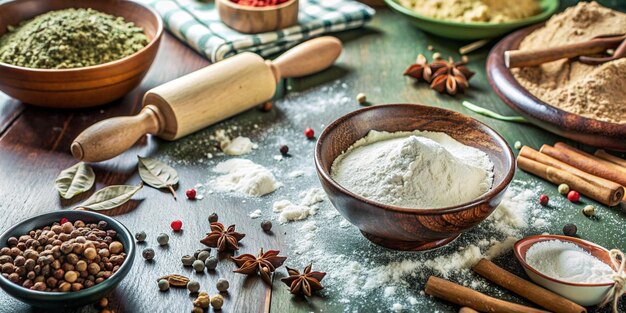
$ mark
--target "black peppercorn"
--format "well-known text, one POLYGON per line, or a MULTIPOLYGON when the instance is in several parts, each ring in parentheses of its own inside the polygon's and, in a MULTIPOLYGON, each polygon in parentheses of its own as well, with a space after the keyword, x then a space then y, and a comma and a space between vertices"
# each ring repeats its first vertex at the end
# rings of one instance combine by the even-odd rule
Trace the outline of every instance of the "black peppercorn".
POLYGON ((281 145, 279 151, 280 149, 280 153, 284 155, 288 154, 289 150, 289 147, 286 145, 281 145))
POLYGON ((271 221, 267 220, 263 220, 261 223, 261 229, 262 227, 263 231, 268 232, 271 230, 272 226, 272 225, 271 221))
POLYGON ((563 229, 563 233, 567 236, 576 236, 577 230, 577 226, 571 223, 569 224, 564 225, 563 229))
POLYGON ((213 213, 208 217, 208 221, 211 223, 217 222, 218 220, 218 215, 215 213, 213 213))

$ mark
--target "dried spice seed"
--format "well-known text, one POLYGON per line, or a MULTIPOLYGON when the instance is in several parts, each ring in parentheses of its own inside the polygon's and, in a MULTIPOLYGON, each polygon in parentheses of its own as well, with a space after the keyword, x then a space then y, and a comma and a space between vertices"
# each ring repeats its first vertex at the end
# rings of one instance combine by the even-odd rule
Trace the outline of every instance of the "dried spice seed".
POLYGON ((187 198, 190 200, 195 200, 196 198, 196 194, 197 194, 195 189, 193 188, 189 188, 191 189, 187 189, 185 193, 187 198))
POLYGON ((209 307, 210 303, 210 298, 207 292, 200 292, 197 297, 194 301, 193 304, 195 307, 199 307, 203 309, 207 309, 209 307))
POLYGON ((193 269, 197 272, 203 272, 205 268, 205 264, 201 260, 197 260, 192 263, 192 265, 193 269))
POLYGON ((135 238, 137 241, 138 242, 144 242, 147 237, 147 235, 144 231, 140 231, 135 234, 135 238))
POLYGON ((162 233, 157 236, 157 241, 159 245, 163 246, 168 244, 169 240, 169 236, 166 234, 162 233))
POLYGON ((549 197, 547 195, 543 194, 541 194, 539 198, 539 203, 543 206, 547 206, 549 201, 549 197))
POLYGON ((306 128, 304 131, 305 136, 309 139, 313 139, 315 136, 314 131, 313 129, 309 127, 310 128, 306 128))
POLYGON ((596 210, 594 206, 592 205, 586 205, 582 210, 583 214, 588 217, 593 217, 595 214, 596 210))
POLYGON ((567 195, 567 199, 571 202, 578 202, 580 198, 580 196, 578 192, 573 190, 570 190, 567 195))
POLYGON ((181 230, 183 224, 181 220, 173 220, 170 225, 173 231, 177 232, 181 230))
POLYGON ((286 145, 281 145, 279 150, 281 154, 286 155, 287 155, 289 151, 289 147, 286 145))
POLYGON ((141 256, 148 261, 154 259, 154 249, 150 248, 146 248, 141 251, 141 256))
POLYGON ((209 258, 210 254, 210 252, 208 251, 200 251, 198 254, 198 255, 197 259, 203 262, 204 262, 209 258))
POLYGON ((158 287, 160 291, 165 291, 169 290, 170 286, 169 282, 165 279, 162 279, 158 281, 158 287))
POLYGON ((562 195, 567 195, 569 193, 570 189, 570 187, 566 184, 560 184, 558 187, 558 192, 562 195))
POLYGON ((195 257, 188 255, 186 255, 181 258, 181 263, 182 261, 183 266, 188 267, 192 266, 193 262, 197 259, 195 257))
POLYGON ((517 150, 520 150, 522 147, 522 143, 520 141, 516 141, 514 144, 514 148, 517 150))
POLYGON ((563 233, 567 236, 576 236, 577 232, 577 228, 576 225, 572 224, 565 224, 563 228, 563 233))
POLYGON ((166 275, 156 280, 158 281, 163 280, 167 280, 169 284, 173 287, 186 287, 190 280, 190 279, 182 275, 176 274, 172 274, 170 275, 166 275))
POLYGON ((212 296, 210 299, 210 303, 214 310, 221 310, 222 307, 224 303, 224 298, 220 295, 219 294, 212 296))
POLYGON ((211 213, 213 214, 209 215, 208 220, 210 223, 214 223, 218 221, 218 217, 217 213, 211 213))
POLYGON ((363 93, 359 93, 358 95, 357 93, 356 99, 359 104, 361 104, 361 105, 366 103, 367 99, 365 94, 363 93))
POLYGON ((210 257, 205 261, 205 265, 208 270, 215 270, 217 266, 219 261, 217 257, 213 256, 214 257, 210 257))
POLYGON ((261 105, 261 109, 263 112, 267 112, 271 111, 273 107, 273 103, 269 101, 267 101, 261 105))
POLYGON ((272 227, 272 225, 271 221, 267 220, 263 220, 261 223, 261 227, 263 231, 267 232, 271 231, 272 227))
POLYGON ((222 278, 219 278, 216 283, 216 288, 219 292, 223 292, 227 291, 229 287, 229 283, 226 279, 222 278))
POLYGON ((189 281, 187 285, 187 289, 188 289, 190 293, 194 293, 198 292, 200 288, 200 284, 198 281, 192 280, 190 281, 189 281))

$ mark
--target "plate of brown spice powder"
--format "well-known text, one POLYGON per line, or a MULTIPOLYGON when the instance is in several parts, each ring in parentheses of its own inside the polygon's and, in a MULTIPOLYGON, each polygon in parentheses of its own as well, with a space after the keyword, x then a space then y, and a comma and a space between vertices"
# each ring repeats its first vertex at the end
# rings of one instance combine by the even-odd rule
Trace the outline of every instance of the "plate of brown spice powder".
POLYGON ((537 66, 509 69, 505 64, 505 52, 512 50, 532 50, 588 41, 596 37, 608 34, 618 34, 626 29, 626 13, 615 11, 604 7, 594 2, 582 2, 575 6, 567 9, 563 12, 554 16, 544 24, 535 25, 518 31, 506 37, 493 48, 487 60, 487 71, 489 82, 496 93, 513 109, 525 117, 535 125, 562 136, 590 145, 618 151, 626 151, 626 80, 620 79, 626 72, 626 57, 597 65, 584 64, 575 59, 563 59, 542 64, 537 66), (580 19, 581 15, 589 18, 580 19))

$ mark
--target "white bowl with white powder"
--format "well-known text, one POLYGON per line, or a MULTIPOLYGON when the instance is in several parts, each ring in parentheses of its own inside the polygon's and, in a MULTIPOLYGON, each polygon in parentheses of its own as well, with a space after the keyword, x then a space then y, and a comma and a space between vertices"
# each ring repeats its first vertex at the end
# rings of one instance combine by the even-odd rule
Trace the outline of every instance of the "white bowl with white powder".
POLYGON ((612 276, 616 273, 610 265, 610 258, 608 250, 593 243, 573 237, 553 235, 538 235, 524 238, 515 243, 515 254, 530 278, 535 282, 583 306, 591 306, 599 304, 614 285, 612 276))

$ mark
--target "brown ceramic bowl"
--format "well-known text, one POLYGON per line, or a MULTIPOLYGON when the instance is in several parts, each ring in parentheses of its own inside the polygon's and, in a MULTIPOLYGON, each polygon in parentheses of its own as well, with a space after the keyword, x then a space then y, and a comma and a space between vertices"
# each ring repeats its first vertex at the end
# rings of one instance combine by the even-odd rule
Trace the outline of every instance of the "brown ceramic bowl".
POLYGON ((122 0, 14 0, 0 4, 0 36, 5 33, 8 25, 14 25, 49 11, 71 8, 91 8, 109 14, 122 17, 143 28, 150 42, 146 47, 132 55, 122 59, 99 65, 72 69, 37 69, 15 66, 0 62, 0 90, 9 95, 25 103, 46 107, 63 108, 77 108, 94 106, 107 103, 123 96, 138 85, 150 67, 157 53, 163 29, 163 23, 159 15, 148 7, 133 1, 122 0))
POLYGON ((391 249, 416 251, 437 248, 450 242, 462 233, 474 227, 490 215, 499 204, 513 177, 515 168, 514 157, 507 143, 497 132, 473 118, 450 110, 414 104, 389 104, 369 107, 352 112, 334 121, 323 131, 318 140, 315 151, 315 160, 317 171, 323 187, 335 207, 349 222, 358 227, 366 238, 375 243, 391 249), (477 148, 486 153, 494 164, 494 180, 491 190, 482 196, 468 203, 450 207, 427 209, 411 209, 382 204, 365 198, 351 192, 340 185, 331 178, 330 171, 333 161, 356 141, 366 136, 370 130, 394 132, 420 130, 427 131, 444 132, 463 144, 477 148))
POLYGON ((601 121, 585 117, 580 115, 567 112, 542 101, 536 97, 519 84, 509 69, 505 66, 504 51, 517 49, 521 41, 530 33, 544 24, 542 23, 523 29, 511 34, 500 41, 491 51, 488 57, 486 68, 490 85, 499 97, 509 106, 537 126, 564 137, 578 141, 585 144, 617 151, 626 151, 626 124, 619 124, 601 121))
POLYGON ((298 21, 299 5, 299 0, 290 0, 284 3, 273 6, 259 7, 240 5, 229 0, 215 0, 220 18, 224 24, 240 32, 253 34, 274 31, 295 25, 298 21))

